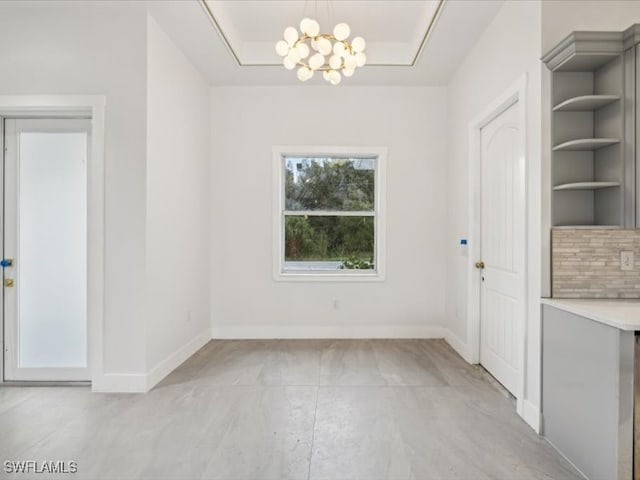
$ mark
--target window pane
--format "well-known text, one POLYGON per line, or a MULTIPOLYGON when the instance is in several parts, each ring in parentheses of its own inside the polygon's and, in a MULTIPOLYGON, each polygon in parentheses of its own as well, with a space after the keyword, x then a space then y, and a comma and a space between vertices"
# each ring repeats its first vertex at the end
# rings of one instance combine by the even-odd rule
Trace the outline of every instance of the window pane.
POLYGON ((285 270, 333 270, 374 269, 374 216, 310 216, 286 215, 285 220, 285 270))
POLYGON ((285 210, 365 211, 374 211, 375 174, 376 159, 372 157, 364 158, 293 157, 289 156, 284 158, 286 175, 285 188, 285 210))
POLYGON ((43 367, 87 367, 86 277, 87 273, 86 211, 86 177, 87 133, 22 133, 20 137, 19 180, 19 198, 20 220, 19 233, 18 294, 19 364, 20 368, 43 367))

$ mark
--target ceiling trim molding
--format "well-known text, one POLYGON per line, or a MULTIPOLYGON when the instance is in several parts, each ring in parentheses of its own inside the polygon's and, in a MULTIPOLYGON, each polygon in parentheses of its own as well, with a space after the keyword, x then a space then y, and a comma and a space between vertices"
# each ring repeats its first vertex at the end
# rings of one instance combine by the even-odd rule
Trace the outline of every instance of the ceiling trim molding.
MULTIPOLYGON (((238 66, 243 67, 280 67, 282 63, 243 63, 231 44, 220 24, 209 6, 206 0, 200 0, 200 3, 214 28, 218 33, 238 66)), ((430 35, 443 9, 446 0, 439 0, 435 13, 434 13, 411 63, 399 63, 395 64, 381 63, 367 63, 366 66, 375 67, 415 67, 426 45, 430 35)))
POLYGON ((229 51, 238 65, 240 66, 244 66, 233 48, 230 43, 219 24, 215 16, 207 4, 206 0, 200 0, 201 5, 205 11, 211 22, 222 39, 226 47, 229 51))
POLYGON ((422 40, 410 66, 415 66, 425 47, 427 43, 429 37, 439 17, 444 5, 445 0, 440 0, 436 9, 435 13, 432 17, 430 24, 426 30, 422 40))

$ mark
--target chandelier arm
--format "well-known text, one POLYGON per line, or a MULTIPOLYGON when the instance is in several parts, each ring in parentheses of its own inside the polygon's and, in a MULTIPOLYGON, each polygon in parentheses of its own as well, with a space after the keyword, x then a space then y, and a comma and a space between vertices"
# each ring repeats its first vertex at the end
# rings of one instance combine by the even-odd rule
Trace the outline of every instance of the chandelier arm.
POLYGON ((329 40, 334 40, 342 43, 350 47, 349 43, 343 40, 339 40, 332 34, 324 33, 320 33, 315 36, 310 36, 306 34, 299 37, 293 45, 293 47, 297 46, 300 43, 302 43, 309 39, 314 40, 321 38, 325 38, 329 40))
MULTIPOLYGON (((327 66, 323 65, 323 66, 316 69, 314 71, 324 72, 325 71, 338 70, 342 70, 344 69, 344 65, 342 66, 338 69, 333 69, 329 66, 327 66)), ((307 64, 302 62, 298 62, 297 65, 303 67, 305 67, 311 70, 312 70, 310 66, 307 64)))

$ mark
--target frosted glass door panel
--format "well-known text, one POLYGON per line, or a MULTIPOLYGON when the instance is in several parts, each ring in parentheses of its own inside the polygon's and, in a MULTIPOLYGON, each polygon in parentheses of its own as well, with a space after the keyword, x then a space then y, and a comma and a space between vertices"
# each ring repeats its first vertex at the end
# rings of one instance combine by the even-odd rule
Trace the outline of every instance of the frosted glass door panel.
POLYGON ((87 214, 86 195, 87 133, 59 133, 21 132, 18 139, 18 260, 17 264, 18 326, 18 368, 87 367, 87 269, 86 222, 87 214))

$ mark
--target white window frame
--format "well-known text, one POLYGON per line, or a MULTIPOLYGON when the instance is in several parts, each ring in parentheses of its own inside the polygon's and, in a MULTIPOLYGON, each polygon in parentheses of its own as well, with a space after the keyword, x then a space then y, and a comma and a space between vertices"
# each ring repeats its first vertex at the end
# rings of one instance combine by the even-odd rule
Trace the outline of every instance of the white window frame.
POLYGON ((273 164, 273 276, 276 281, 331 281, 335 282, 372 281, 384 281, 386 273, 385 243, 386 221, 386 164, 388 149, 383 147, 305 146, 272 146, 273 164), (342 155, 353 158, 364 157, 376 157, 374 223, 375 245, 374 270, 353 270, 325 271, 314 270, 284 271, 285 249, 284 243, 285 183, 285 166, 282 158, 292 156, 308 157, 315 156, 326 156, 333 157, 342 155))

